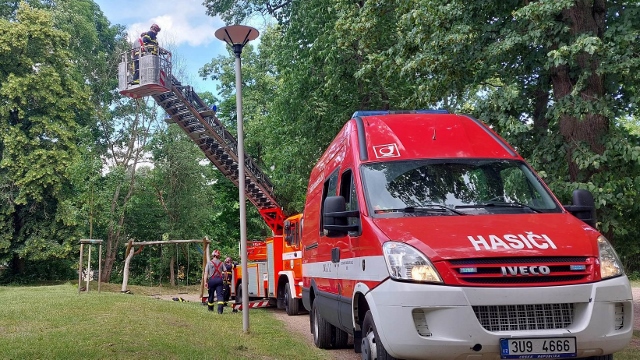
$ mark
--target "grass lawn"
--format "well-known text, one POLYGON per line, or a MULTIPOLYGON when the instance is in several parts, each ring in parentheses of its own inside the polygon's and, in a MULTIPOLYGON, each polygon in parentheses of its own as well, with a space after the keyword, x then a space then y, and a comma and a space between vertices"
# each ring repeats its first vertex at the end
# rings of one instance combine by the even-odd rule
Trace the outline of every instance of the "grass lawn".
MULTIPOLYGON (((119 285, 102 284, 102 292, 93 291, 93 284, 90 292, 78 294, 77 284, 31 287, 0 287, 0 358, 5 359, 242 359, 331 359, 330 354, 304 342, 287 331, 280 320, 276 320, 268 311, 257 309, 251 311, 249 334, 243 334, 242 314, 228 311, 221 315, 208 311, 200 303, 165 301, 141 295, 150 295, 158 292, 158 288, 129 287, 135 295, 119 294, 119 285)), ((176 288, 164 290, 175 292, 176 288)))
MULTIPOLYGON (((251 311, 249 334, 243 334, 242 313, 231 313, 228 308, 223 315, 208 312, 199 302, 177 302, 154 299, 148 295, 182 293, 199 294, 199 287, 180 288, 128 286, 134 295, 120 294, 120 284, 102 284, 101 293, 97 293, 97 285, 92 283, 90 292, 78 294, 77 284, 69 284, 33 287, 0 287, 0 359, 237 359, 332 359, 332 353, 315 348, 286 330, 282 321, 274 318, 269 310, 255 309, 251 311)), ((616 360, 640 360, 640 332, 636 331, 630 347, 615 355, 616 360)))

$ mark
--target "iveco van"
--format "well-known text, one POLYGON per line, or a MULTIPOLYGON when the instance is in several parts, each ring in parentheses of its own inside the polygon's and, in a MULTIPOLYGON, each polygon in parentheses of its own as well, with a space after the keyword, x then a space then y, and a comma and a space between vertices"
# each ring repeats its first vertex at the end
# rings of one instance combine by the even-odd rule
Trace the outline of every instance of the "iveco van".
POLYGON ((565 358, 609 359, 631 341, 633 326, 632 293, 618 256, 606 238, 595 229, 594 200, 588 191, 576 190, 572 206, 563 206, 531 167, 511 146, 482 122, 471 117, 437 110, 393 112, 388 111, 356 112, 331 143, 313 169, 308 184, 302 234, 303 283, 302 292, 303 305, 309 312, 315 344, 321 348, 345 347, 351 334, 356 352, 361 352, 363 359, 430 359, 437 360, 565 358))

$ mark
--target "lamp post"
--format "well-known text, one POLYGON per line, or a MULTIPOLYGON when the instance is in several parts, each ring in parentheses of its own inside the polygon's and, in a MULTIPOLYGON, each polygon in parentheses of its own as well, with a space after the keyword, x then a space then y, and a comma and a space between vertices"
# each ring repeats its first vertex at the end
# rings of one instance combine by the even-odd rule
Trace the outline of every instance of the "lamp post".
POLYGON ((241 268, 244 279, 241 284, 242 291, 243 329, 245 333, 249 331, 249 307, 248 288, 247 284, 248 278, 247 255, 246 214, 245 183, 245 170, 242 109, 242 92, 241 55, 243 48, 248 42, 257 38, 259 34, 258 30, 252 27, 241 25, 231 25, 219 29, 215 32, 215 36, 219 39, 227 43, 233 50, 235 57, 236 95, 237 119, 238 155, 238 184, 239 190, 241 253, 241 268))

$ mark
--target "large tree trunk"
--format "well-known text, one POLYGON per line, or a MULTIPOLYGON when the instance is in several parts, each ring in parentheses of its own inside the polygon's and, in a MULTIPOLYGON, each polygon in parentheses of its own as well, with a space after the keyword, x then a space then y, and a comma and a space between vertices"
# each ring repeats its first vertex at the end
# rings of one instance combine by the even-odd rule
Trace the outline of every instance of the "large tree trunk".
MULTIPOLYGON (((583 101, 597 101, 601 99, 605 91, 602 77, 595 72, 599 66, 599 60, 597 56, 585 53, 578 55, 576 68, 565 65, 556 67, 551 70, 551 78, 555 100, 559 101, 577 90, 580 97, 583 101), (583 88, 574 89, 579 76, 585 72, 589 74, 583 88)), ((572 161, 572 157, 579 143, 586 143, 593 152, 601 154, 605 149, 600 139, 609 131, 609 119, 600 114, 585 114, 581 119, 571 114, 565 114, 560 116, 560 132, 568 146, 567 160, 569 164, 570 181, 586 181, 592 174, 587 173, 581 174, 576 164, 572 161)), ((574 6, 562 12, 562 21, 569 26, 572 38, 585 34, 602 37, 604 29, 605 0, 576 0, 574 6)))
POLYGON ((123 251, 120 247, 127 235, 123 233, 124 226, 126 205, 133 195, 135 186, 135 181, 136 170, 138 162, 142 157, 145 145, 149 136, 151 124, 153 123, 152 116, 145 124, 145 119, 141 114, 140 108, 142 103, 138 100, 136 104, 137 108, 133 122, 129 125, 128 138, 126 139, 127 145, 123 148, 127 151, 121 151, 120 146, 113 143, 109 146, 112 152, 112 158, 115 163, 121 165, 129 175, 129 180, 128 184, 123 183, 118 185, 115 190, 111 200, 110 213, 110 223, 107 232, 107 240, 105 246, 105 263, 101 276, 102 282, 109 282, 118 251, 123 251), (120 192, 126 184, 128 187, 126 194, 121 198, 120 192))

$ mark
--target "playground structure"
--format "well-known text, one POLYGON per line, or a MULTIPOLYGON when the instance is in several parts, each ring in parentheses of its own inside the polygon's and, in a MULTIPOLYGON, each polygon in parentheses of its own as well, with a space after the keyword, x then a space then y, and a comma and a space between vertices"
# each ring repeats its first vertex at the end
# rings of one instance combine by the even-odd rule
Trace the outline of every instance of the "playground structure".
POLYGON ((89 245, 87 260, 86 283, 85 292, 89 292, 89 285, 92 273, 91 268, 91 251, 92 245, 99 245, 98 276, 98 293, 101 289, 101 279, 102 251, 102 244, 103 240, 95 239, 80 239, 80 254, 79 258, 78 279, 78 293, 82 292, 81 291, 81 287, 83 271, 83 252, 85 244, 89 245))
POLYGON ((203 298, 204 290, 204 285, 206 282, 204 278, 205 274, 206 265, 209 260, 210 248, 211 241, 206 237, 202 239, 180 240, 153 241, 139 242, 135 242, 132 240, 128 241, 125 256, 125 263, 123 273, 123 281, 121 291, 123 293, 130 292, 127 288, 130 269, 130 262, 134 255, 139 253, 143 250, 145 246, 174 244, 195 243, 201 243, 203 247, 202 269, 200 291, 200 298, 203 298), (136 246, 140 247, 136 251, 136 246))

